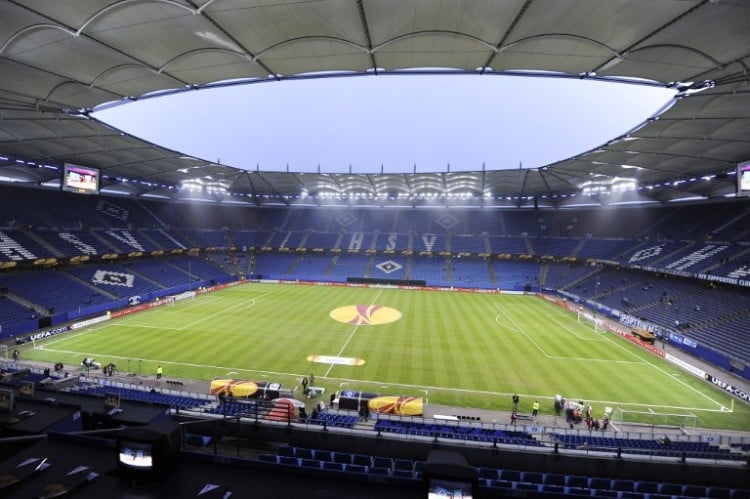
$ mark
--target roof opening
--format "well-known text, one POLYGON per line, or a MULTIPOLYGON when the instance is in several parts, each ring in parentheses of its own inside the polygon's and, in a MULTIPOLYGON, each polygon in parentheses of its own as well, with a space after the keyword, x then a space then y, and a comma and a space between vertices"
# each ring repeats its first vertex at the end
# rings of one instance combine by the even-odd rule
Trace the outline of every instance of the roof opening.
POLYGON ((357 77, 314 78, 208 88, 145 99, 95 110, 94 117, 130 134, 196 158, 248 170, 341 173, 403 173, 475 171, 542 167, 587 151, 629 132, 667 106, 676 91, 650 85, 614 83, 598 80, 535 76, 516 77, 488 74, 385 74, 357 77))

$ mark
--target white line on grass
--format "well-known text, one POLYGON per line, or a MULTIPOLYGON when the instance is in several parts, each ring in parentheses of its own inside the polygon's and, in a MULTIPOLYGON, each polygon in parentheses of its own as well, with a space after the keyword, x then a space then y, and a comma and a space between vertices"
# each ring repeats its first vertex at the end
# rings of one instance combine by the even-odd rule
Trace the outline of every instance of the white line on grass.
POLYGON ((643 363, 655 369, 668 376, 675 381, 713 403, 720 407, 719 412, 726 408, 724 405, 710 397, 706 394, 688 384, 680 379, 673 376, 664 369, 653 363, 640 357, 637 353, 627 348, 623 345, 606 336, 605 335, 606 340, 619 348, 624 350, 631 355, 635 356, 642 360, 643 363))
POLYGON ((502 326, 507 327, 498 321, 498 318, 503 317, 511 322, 515 328, 510 330, 516 332, 524 335, 544 356, 550 359, 550 355, 546 353, 542 347, 538 344, 520 327, 518 323, 513 320, 508 314, 502 312, 495 317, 495 322, 502 326))
MULTIPOLYGON (((55 339, 44 340, 40 348, 43 346, 46 351, 49 346, 72 339, 90 332, 103 330, 105 328, 114 326, 116 324, 107 324, 99 327, 95 329, 90 328, 84 329, 79 332, 75 333, 67 333, 63 335, 60 335, 53 337, 55 339)), ((49 351, 55 351, 54 349, 49 351)))
POLYGON ((649 365, 642 361, 633 361, 614 359, 592 358, 571 357, 567 356, 549 356, 548 359, 559 360, 581 361, 590 362, 601 362, 617 364, 626 364, 645 365, 649 365))
MULTIPOLYGON (((500 392, 449 387, 396 383, 388 381, 377 381, 323 376, 326 380, 337 382, 360 383, 374 385, 406 388, 415 390, 422 389, 427 389, 431 391, 442 391, 478 395, 484 395, 496 397, 509 397, 512 392, 500 392)), ((296 379, 304 373, 290 373, 243 368, 239 367, 213 365, 145 358, 139 358, 143 361, 167 365, 182 366, 226 372, 234 371, 248 373, 257 373, 262 375, 292 377, 296 379)), ((714 409, 690 407, 616 401, 587 399, 588 402, 615 406, 620 405, 654 408, 674 409, 704 412, 727 412, 720 409, 714 409)), ((85 352, 56 349, 48 349, 46 351, 76 355, 90 355, 96 357, 105 357, 115 359, 132 360, 134 356, 121 356, 95 352, 85 352)), ((528 394, 518 394, 522 397, 554 400, 552 396, 528 394)))
POLYGON ((229 307, 223 309, 217 312, 208 315, 184 325, 176 330, 180 331, 189 328, 197 324, 205 321, 217 316, 241 307, 253 307, 256 303, 256 298, 252 298, 246 302, 241 302, 229 307))
POLYGON ((119 322, 110 324, 110 326, 120 326, 138 328, 147 328, 163 330, 172 330, 176 331, 181 329, 180 328, 170 327, 166 327, 149 325, 135 324, 130 324, 119 322))
MULTIPOLYGON (((619 360, 592 358, 586 358, 563 356, 558 356, 550 355, 532 338, 522 329, 518 323, 514 321, 511 317, 503 312, 502 312, 495 317, 495 321, 502 327, 505 327, 511 331, 519 333, 525 336, 531 344, 532 344, 544 355, 549 359, 556 360, 587 361, 588 362, 604 362, 620 364, 646 364, 643 361, 639 362, 619 360), (509 327, 498 320, 502 318, 506 319, 511 322, 515 329, 509 327)), ((600 339, 593 340, 594 341, 604 341, 600 339)))
MULTIPOLYGON (((340 357, 343 352, 352 338, 359 328, 360 324, 356 324, 353 330, 335 357, 340 357)), ((370 306, 374 305, 381 295, 383 290, 380 290, 377 295, 370 304, 370 306)), ((336 364, 332 363, 327 370, 323 376, 325 379, 336 364)))
POLYGON ((551 321, 556 323, 556 324, 575 336, 577 339, 584 341, 606 341, 597 334, 596 337, 580 336, 576 330, 569 327, 565 324, 560 321, 555 315, 549 314, 545 314, 546 318, 551 321))

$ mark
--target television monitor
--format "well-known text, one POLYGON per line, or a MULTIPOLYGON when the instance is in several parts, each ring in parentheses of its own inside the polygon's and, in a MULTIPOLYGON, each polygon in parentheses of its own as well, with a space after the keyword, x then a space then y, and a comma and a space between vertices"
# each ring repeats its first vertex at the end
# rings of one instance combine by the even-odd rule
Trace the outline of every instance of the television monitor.
POLYGON ((148 470, 152 470, 154 465, 153 454, 154 456, 153 444, 149 443, 127 440, 121 440, 118 449, 118 461, 121 466, 128 468, 132 468, 148 470))
POLYGON ((19 385, 19 395, 26 397, 34 397, 35 386, 35 382, 26 381, 22 381, 19 385))
POLYGON ((0 411, 9 412, 13 411, 14 407, 14 394, 13 390, 0 389, 0 411))
POLYGON ((120 394, 116 393, 105 393, 104 400, 104 406, 105 410, 109 410, 116 409, 120 407, 120 394))
POLYGON ((99 194, 100 174, 98 169, 89 167, 85 167, 66 163, 64 166, 62 184, 62 189, 66 191, 87 194, 99 194))
POLYGON ((430 452, 423 466, 423 497, 430 499, 468 499, 477 497, 478 491, 478 473, 476 467, 469 465, 465 457, 458 452, 440 449, 436 449, 430 452))
POLYGON ((473 482, 471 481, 438 478, 434 477, 429 477, 427 487, 427 495, 428 499, 471 499, 473 497, 473 482))
POLYGON ((179 425, 171 421, 164 421, 150 424, 144 427, 131 427, 123 429, 118 435, 116 445, 116 457, 118 473, 122 478, 136 485, 153 483, 158 482, 177 460, 180 446, 180 438, 179 425))
POLYGON ((750 196, 750 160, 739 163, 737 166, 737 196, 750 196))

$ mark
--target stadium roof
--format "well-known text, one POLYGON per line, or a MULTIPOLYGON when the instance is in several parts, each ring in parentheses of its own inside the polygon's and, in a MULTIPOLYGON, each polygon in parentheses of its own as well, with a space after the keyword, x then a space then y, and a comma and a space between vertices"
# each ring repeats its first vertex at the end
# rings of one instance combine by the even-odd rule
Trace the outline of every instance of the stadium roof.
POLYGON ((264 0, 10 0, 0 3, 0 153, 0 179, 44 185, 59 184, 60 172, 43 166, 60 166, 66 162, 101 168, 109 193, 194 198, 197 192, 175 188, 190 180, 202 185, 198 197, 259 205, 333 203, 411 205, 427 203, 505 206, 605 204, 720 198, 735 192, 734 165, 750 158, 750 3, 746 0, 507 0, 322 0, 318 1, 264 0), (251 172, 187 156, 120 132, 92 118, 89 113, 98 106, 117 101, 214 86, 312 77, 395 73, 431 67, 477 74, 544 74, 551 77, 615 79, 676 89, 675 105, 638 128, 595 149, 538 169, 400 174, 251 172), (636 180, 639 189, 620 193, 617 186, 636 180))

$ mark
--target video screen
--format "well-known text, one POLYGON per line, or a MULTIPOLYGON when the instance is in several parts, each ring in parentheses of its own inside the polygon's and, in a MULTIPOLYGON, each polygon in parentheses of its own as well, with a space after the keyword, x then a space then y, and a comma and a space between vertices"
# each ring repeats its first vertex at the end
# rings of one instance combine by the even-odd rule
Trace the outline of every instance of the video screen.
POLYGON ((750 196, 750 161, 746 161, 738 164, 737 171, 737 196, 750 196))
POLYGON ((99 192, 99 170, 94 168, 80 166, 69 164, 64 164, 62 189, 66 191, 89 194, 87 193, 95 194, 99 192))
POLYGON ((153 467, 153 453, 152 444, 146 443, 125 441, 121 441, 119 448, 119 461, 122 465, 135 468, 144 469, 149 469, 153 467))
POLYGON ((428 499, 472 499, 472 483, 465 481, 457 481, 433 478, 430 478, 428 484, 428 499))

